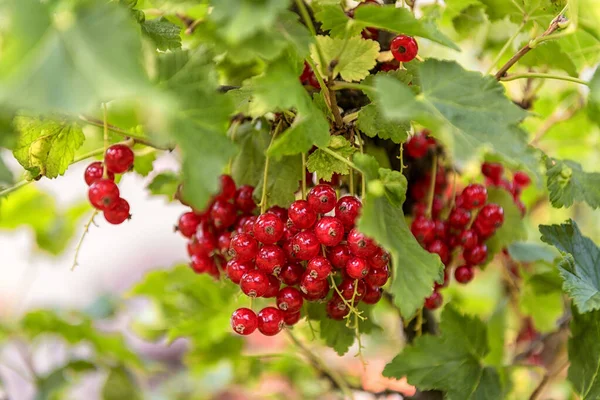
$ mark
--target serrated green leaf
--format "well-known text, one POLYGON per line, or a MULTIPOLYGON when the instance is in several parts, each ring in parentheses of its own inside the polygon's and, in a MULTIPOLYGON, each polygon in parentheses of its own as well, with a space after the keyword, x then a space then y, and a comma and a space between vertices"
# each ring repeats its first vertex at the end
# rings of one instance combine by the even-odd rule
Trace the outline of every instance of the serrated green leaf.
POLYGON ((336 38, 342 38, 346 33, 347 29, 351 29, 351 34, 358 34, 362 29, 360 26, 348 24, 349 18, 338 3, 334 5, 325 5, 318 7, 318 11, 314 13, 316 19, 321 22, 321 29, 330 32, 330 36, 336 38))
POLYGON ((245 184, 255 186, 262 180, 266 154, 271 138, 267 121, 260 120, 256 123, 246 123, 237 128, 234 134, 234 141, 240 146, 240 152, 233 158, 231 173, 234 180, 238 185, 245 184))
POLYGON ((551 247, 543 244, 522 242, 516 242, 508 245, 508 251, 511 258, 516 261, 528 263, 538 261, 552 262, 559 254, 551 247))
MULTIPOLYGON (((356 339, 354 330, 347 327, 344 321, 336 321, 328 317, 325 306, 323 304, 315 303, 309 303, 307 309, 308 318, 312 320, 319 321, 319 328, 318 330, 320 338, 324 341, 327 346, 333 348, 336 353, 341 356, 348 352, 348 351, 356 339)), ((362 321, 361 324, 365 325, 362 321)))
POLYGON ((547 170, 546 175, 550 201, 553 207, 559 208, 572 206, 575 201, 581 202, 585 202, 593 209, 600 207, 600 173, 594 172, 590 173, 583 171, 581 165, 571 160, 557 160, 546 156, 545 161, 547 170))
POLYGON ((146 176, 153 171, 153 164, 157 157, 157 153, 154 151, 142 155, 136 154, 134 162, 133 168, 135 172, 142 176, 146 176))
POLYGON ((147 187, 150 192, 154 195, 163 195, 167 196, 170 200, 173 199, 178 187, 180 183, 180 179, 179 175, 172 172, 166 172, 156 175, 147 187))
POLYGON ((582 400, 590 400, 600 398, 600 376, 598 372, 600 369, 600 311, 596 311, 584 314, 580 314, 574 308, 573 313, 573 318, 570 325, 571 336, 568 343, 568 351, 570 364, 568 372, 568 379, 573 385, 575 389, 580 395, 582 400))
POLYGON ((396 378, 407 377, 408 382, 424 390, 436 389, 446 391, 446 399, 453 400, 485 399, 490 400, 502 399, 502 389, 497 369, 490 367, 483 367, 482 361, 489 351, 486 326, 481 320, 459 314, 453 307, 448 306, 443 310, 440 326, 441 336, 424 335, 415 339, 412 346, 407 347, 386 366, 383 372, 384 376, 396 378))
MULTIPOLYGON (((307 169, 311 172, 316 173, 318 179, 323 179, 326 181, 330 181, 334 173, 345 175, 350 173, 350 169, 347 163, 343 162, 326 152, 320 149, 316 149, 312 154, 310 154, 307 160, 307 169)), ((347 159, 356 152, 356 148, 342 136, 332 136, 329 143, 328 148, 342 157, 347 159)))
POLYGON ((598 60, 600 60, 600 40, 589 33, 581 29, 579 29, 573 33, 562 38, 557 43, 566 54, 567 52, 579 71, 586 66, 592 66, 597 64, 598 60))
POLYGON ((579 311, 583 313, 600 309, 600 265, 598 261, 600 257, 600 250, 591 239, 582 235, 576 223, 572 220, 568 220, 562 225, 540 225, 539 229, 542 235, 541 240, 554 246, 562 253, 563 259, 558 265, 560 274, 564 281, 563 286, 564 291, 572 298, 579 311))
POLYGON ((75 152, 84 143, 85 137, 80 126, 68 121, 59 121, 23 116, 17 116, 13 122, 18 133, 18 139, 13 151, 13 154, 20 164, 31 173, 33 177, 43 176, 54 178, 64 173, 74 158, 75 152))
POLYGON ((181 47, 181 38, 180 34, 181 28, 177 25, 172 23, 162 16, 152 20, 147 20, 141 24, 142 32, 152 40, 158 49, 163 51, 177 49, 181 47))
POLYGON ((311 46, 311 55, 317 66, 321 72, 322 76, 328 76, 328 70, 333 60, 337 60, 333 72, 334 79, 339 74, 344 81, 359 81, 365 78, 376 64, 376 60, 379 53, 379 44, 371 40, 364 40, 359 37, 352 37, 346 40, 324 36, 317 36, 316 40, 321 49, 324 59, 322 63, 316 50, 316 45, 311 46), (340 49, 344 49, 343 53, 340 49))
POLYGON ((102 390, 102 396, 103 400, 138 400, 142 399, 142 395, 138 389, 138 386, 133 375, 123 367, 111 368, 102 390))
POLYGON ((491 238, 486 241, 488 249, 488 254, 494 254, 500 251, 513 242, 527 239, 527 234, 522 215, 519 209, 515 204, 512 195, 505 190, 501 189, 488 188, 488 203, 494 203, 500 205, 504 211, 504 222, 491 238))
POLYGON ((363 107, 359 112, 357 122, 357 128, 370 137, 378 137, 385 140, 389 139, 396 143, 400 143, 406 140, 410 126, 409 122, 396 122, 387 120, 381 115, 380 108, 374 104, 370 104, 363 107))
POLYGON ((591 111, 588 113, 590 117, 596 124, 600 125, 600 69, 597 69, 589 83, 589 88, 588 103, 587 107, 591 111))
POLYGON ((291 12, 283 12, 278 18, 275 29, 282 35, 282 37, 292 44, 298 56, 303 58, 307 56, 310 50, 309 47, 311 43, 315 40, 308 30, 299 20, 299 16, 291 12))

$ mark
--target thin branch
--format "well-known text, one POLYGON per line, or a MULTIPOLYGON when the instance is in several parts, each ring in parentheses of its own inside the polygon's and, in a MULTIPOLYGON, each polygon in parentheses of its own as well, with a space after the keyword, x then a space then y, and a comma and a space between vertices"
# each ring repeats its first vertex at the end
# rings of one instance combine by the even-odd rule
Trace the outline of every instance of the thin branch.
POLYGON ((562 371, 569 366, 569 361, 565 360, 560 366, 553 371, 547 371, 544 375, 542 379, 529 398, 529 400, 537 400, 542 395, 546 388, 562 371))
POLYGON ((0 191, 0 198, 5 196, 29 184, 35 182, 34 180, 29 180, 31 181, 25 180, 23 180, 18 182, 14 185, 4 189, 0 191))
POLYGON ((74 261, 71 267, 71 271, 75 271, 74 270, 78 264, 78 260, 79 254, 80 251, 84 240, 86 236, 89 231, 90 226, 94 223, 94 219, 99 212, 99 210, 94 210, 94 211, 91 217, 84 227, 84 231, 77 244, 75 253, 74 257, 74 261))
POLYGON ((525 78, 537 78, 559 80, 572 82, 584 85, 588 85, 587 81, 577 78, 569 76, 564 75, 541 73, 522 73, 518 74, 506 75, 498 79, 501 81, 510 81, 525 78))
POLYGON ((435 193, 435 186, 437 178, 437 171, 438 157, 436 153, 433 157, 433 161, 432 165, 430 181, 428 196, 428 204, 427 202, 428 207, 426 213, 426 217, 431 218, 435 193))

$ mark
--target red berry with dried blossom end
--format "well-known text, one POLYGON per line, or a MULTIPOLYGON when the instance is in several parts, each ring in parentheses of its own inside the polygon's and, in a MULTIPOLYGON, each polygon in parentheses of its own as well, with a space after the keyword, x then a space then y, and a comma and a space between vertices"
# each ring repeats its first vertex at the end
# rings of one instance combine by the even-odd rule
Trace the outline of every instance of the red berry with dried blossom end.
POLYGON ((284 326, 284 313, 280 310, 274 307, 267 307, 258 312, 258 328, 261 333, 266 336, 274 336, 282 330, 284 326))
POLYGON ((417 216, 413 221, 411 225, 411 231, 413 235, 421 244, 426 244, 433 240, 435 236, 435 223, 431 220, 424 216, 417 216))
POLYGON ((235 205, 227 201, 222 199, 217 199, 210 209, 210 216, 213 222, 214 226, 218 229, 225 229, 231 226, 236 222, 237 218, 237 211, 235 205))
POLYGON ((504 219, 504 211, 502 207, 497 204, 493 203, 489 203, 482 208, 477 216, 478 221, 485 226, 492 227, 496 229, 503 225, 504 219))
POLYGON ((268 275, 269 284, 268 287, 267 292, 261 297, 268 298, 275 298, 279 292, 281 284, 279 280, 276 276, 272 275, 268 275))
POLYGON ((251 213, 257 206, 253 198, 254 187, 247 185, 242 185, 236 190, 234 201, 237 208, 244 213, 251 213))
POLYGON ((288 212, 288 216, 291 221, 296 228, 301 229, 307 229, 313 226, 317 219, 317 212, 310 207, 308 202, 304 200, 297 200, 292 203, 289 208, 288 212))
POLYGON ((268 274, 278 274, 286 262, 286 256, 283 250, 279 246, 273 245, 263 245, 259 250, 256 256, 256 265, 258 269, 268 274))
POLYGON ((463 231, 458 235, 458 239, 459 245, 463 247, 463 249, 471 249, 477 245, 479 240, 478 234, 472 229, 468 229, 463 231))
POLYGON ((516 187, 520 188, 524 188, 530 185, 531 181, 531 179, 528 174, 522 171, 517 171, 513 176, 513 182, 516 187))
POLYGON ((258 325, 258 318, 256 314, 251 309, 245 308, 239 308, 233 312, 231 319, 231 325, 233 330, 237 333, 244 336, 249 335, 257 329, 258 325))
POLYGON ((474 275, 474 270, 472 266, 467 265, 464 265, 457 267, 454 273, 455 279, 458 283, 465 284, 469 282, 473 279, 474 275))
POLYGON ((303 304, 303 298, 302 294, 298 289, 291 287, 287 287, 280 290, 279 291, 276 297, 276 302, 277 306, 280 310, 285 311, 291 313, 299 312, 303 304))
POLYGON ((343 299, 336 295, 328 301, 326 308, 327 315, 332 319, 337 320, 342 320, 350 312, 349 308, 346 304, 343 299))
MULTIPOLYGON (((84 173, 84 178, 87 185, 89 186, 93 183, 103 178, 104 166, 101 161, 97 161, 90 164, 86 169, 84 173)), ((114 175, 112 172, 108 171, 107 175, 107 179, 114 181, 114 175)))
POLYGON ((334 246, 340 243, 344 236, 344 227, 342 223, 339 219, 334 217, 324 216, 317 222, 314 228, 314 232, 316 236, 320 243, 324 245, 329 247, 334 246))
POLYGON ((335 208, 337 201, 337 196, 334 189, 330 185, 319 184, 312 188, 309 192, 307 196, 307 201, 309 205, 314 211, 318 213, 323 214, 327 213, 335 208))
POLYGON ((482 207, 486 203, 487 199, 487 192, 486 188, 482 185, 476 184, 469 184, 463 191, 461 195, 463 199, 462 207, 468 210, 471 210, 482 207))
POLYGON ((350 252, 359 257, 369 258, 374 255, 377 251, 378 247, 373 240, 369 238, 355 228, 348 233, 347 237, 347 241, 350 252))
POLYGON ((320 248, 320 244, 316 236, 313 232, 309 231, 302 231, 293 238, 292 243, 293 250, 297 258, 301 260, 309 260, 313 258, 319 254, 320 248))
POLYGON ((275 213, 266 213, 257 217, 253 227, 254 237, 260 242, 264 244, 273 244, 279 241, 283 235, 284 231, 284 225, 280 218, 275 213))
POLYGON ((243 262, 238 260, 233 259, 228 262, 226 266, 226 273, 229 278, 232 282, 236 284, 240 284, 242 277, 246 272, 250 271, 255 270, 255 265, 251 261, 247 261, 243 262))
POLYGON ((479 244, 471 249, 467 249, 463 251, 463 257, 468 265, 478 265, 483 263, 487 258, 487 246, 484 244, 479 244))
POLYGON ((306 294, 320 294, 325 290, 329 291, 329 285, 327 280, 320 280, 312 277, 309 273, 305 273, 301 278, 300 287, 299 285, 301 291, 306 294))
POLYGON ((413 60, 417 55, 418 51, 418 45, 415 39, 412 37, 404 35, 399 35, 392 39, 390 46, 390 50, 394 58, 400 62, 409 62, 413 60))
POLYGON ((116 184, 112 181, 108 179, 100 179, 93 183, 88 190, 88 197, 91 204, 95 208, 103 211, 108 210, 116 206, 117 203, 120 198, 120 193, 116 184))
POLYGON ((242 277, 240 281, 240 288, 247 296, 252 297, 260 297, 264 296, 267 292, 269 288, 269 278, 264 272, 256 270, 252 270, 245 273, 242 277))
POLYGON ((447 245, 442 240, 436 239, 428 244, 426 249, 429 253, 438 254, 443 264, 447 264, 450 259, 450 252, 447 245))
POLYGON ((258 244, 256 240, 250 235, 246 233, 240 233, 231 238, 230 251, 230 255, 239 261, 249 261, 255 258, 258 252, 258 244))
POLYGON ((390 257, 389 253, 388 253, 380 247, 378 247, 376 253, 367 259, 367 261, 371 268, 383 268, 388 265, 389 261, 390 261, 390 257))
POLYGON ((453 208, 448 218, 448 223, 450 227, 459 230, 463 230, 469 223, 471 219, 471 212, 463 208, 453 208))
POLYGON ((364 296, 366 292, 366 283, 362 280, 357 280, 349 278, 346 278, 337 286, 343 298, 347 300, 351 300, 354 295, 355 302, 360 301, 364 296), (356 287, 356 296, 355 293, 355 287, 356 287), (357 282, 356 286, 355 286, 355 282, 357 282))
POLYGON ((362 207, 362 203, 356 197, 352 196, 344 196, 339 199, 336 205, 335 211, 335 215, 342 223, 346 227, 352 227, 355 223, 360 213, 362 207))
POLYGON ((366 277, 370 270, 369 266, 364 258, 354 256, 350 258, 350 259, 346 265, 346 269, 345 270, 348 276, 354 279, 362 279, 366 277))
POLYGON ((339 244, 327 249, 327 259, 331 262, 332 266, 338 269, 346 268, 345 267, 351 256, 350 251, 347 245, 343 244, 339 244))
POLYGON ((293 286, 299 283, 304 273, 304 269, 300 263, 290 262, 285 265, 281 270, 278 276, 281 281, 286 285, 293 286))
POLYGON ((428 152, 430 145, 425 133, 421 132, 416 134, 409 139, 404 146, 404 149, 409 156, 415 159, 419 159, 424 157, 428 152))
POLYGON ((438 292, 433 292, 433 294, 427 298, 425 300, 424 307, 430 310, 434 310, 440 307, 443 303, 443 296, 438 292))
POLYGON ((371 268, 367 275, 364 279, 368 285, 381 287, 388 281, 389 277, 389 270, 388 265, 380 268, 371 268))
POLYGON ((307 265, 306 272, 313 278, 318 280, 322 280, 326 279, 331 274, 332 270, 332 266, 329 260, 322 256, 316 256, 309 261, 307 265))
POLYGON ((383 292, 381 288, 376 286, 366 285, 366 292, 364 296, 361 301, 366 304, 368 304, 372 305, 377 303, 381 300, 383 292))
POLYGON ((252 215, 253 216, 247 216, 243 217, 239 220, 240 225, 237 230, 237 232, 251 234, 249 235, 254 236, 254 225, 257 219, 257 217, 252 215))
POLYGON ((124 198, 119 198, 116 203, 114 207, 108 210, 104 210, 103 214, 107 222, 116 225, 120 224, 127 220, 131 218, 130 211, 130 207, 128 202, 124 198))
POLYGON ((299 311, 294 313, 286 312, 284 314, 284 321, 285 325, 290 326, 294 325, 300 320, 301 316, 301 312, 299 311))
POLYGON ((184 236, 188 238, 192 237, 195 233, 202 219, 198 215, 193 212, 186 212, 180 216, 176 229, 184 236))
POLYGON ((127 146, 121 144, 117 144, 111 146, 106 150, 104 159, 104 163, 106 164, 108 171, 119 174, 128 171, 132 167, 134 159, 134 154, 132 150, 127 146))

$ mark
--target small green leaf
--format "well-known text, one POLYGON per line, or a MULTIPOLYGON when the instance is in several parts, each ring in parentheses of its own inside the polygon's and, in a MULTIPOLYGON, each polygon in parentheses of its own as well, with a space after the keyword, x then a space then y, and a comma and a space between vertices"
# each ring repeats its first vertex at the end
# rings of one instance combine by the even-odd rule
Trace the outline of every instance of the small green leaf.
POLYGON ((571 336, 568 343, 568 351, 570 364, 568 372, 568 379, 573 385, 575 389, 580 395, 582 400, 587 400, 598 399, 600 396, 600 376, 598 372, 600 369, 600 311, 594 311, 589 313, 581 314, 574 309, 573 312, 573 318, 570 325, 571 336))
POLYGON ((142 155, 136 154, 133 167, 134 171, 140 175, 145 177, 151 172, 153 171, 153 164, 156 159, 157 155, 156 151, 152 151, 142 155))
POLYGON ((176 173, 170 172, 165 172, 159 174, 155 176, 148 186, 148 190, 154 195, 165 195, 171 200, 173 199, 179 185, 180 181, 180 177, 176 173))
POLYGON ((552 69, 559 69, 565 71, 571 76, 577 77, 578 75, 577 69, 569 53, 563 51, 556 41, 546 41, 537 46, 534 51, 529 52, 518 62, 522 65, 532 67, 541 67, 545 66, 552 69))
MULTIPOLYGON (((323 179, 326 181, 330 181, 334 173, 345 175, 350 174, 350 168, 347 163, 343 162, 322 150, 317 148, 307 159, 307 169, 311 172, 316 173, 318 179, 323 179)), ((328 148, 342 157, 347 159, 355 153, 356 148, 351 145, 351 143, 341 136, 332 136, 330 140, 328 148)))
POLYGON ((559 160, 548 157, 545 158, 547 172, 546 170, 547 184, 551 205, 557 208, 572 206, 575 201, 585 202, 593 209, 600 207, 600 173, 594 172, 590 173, 583 171, 581 165, 571 160, 559 160))
POLYGON ((307 309, 308 317, 312 320, 319 321, 319 336, 325 343, 329 347, 333 348, 336 353, 341 356, 348 352, 348 351, 355 341, 355 331, 347 327, 344 321, 336 321, 328 317, 323 304, 313 303, 309 303, 307 309))
POLYGON ((312 59, 317 63, 323 77, 328 75, 327 70, 335 59, 335 65, 333 69, 333 76, 334 78, 339 74, 344 81, 359 81, 365 78, 376 64, 376 60, 379 53, 379 44, 371 40, 365 40, 359 37, 352 37, 346 40, 324 36, 317 36, 317 41, 323 53, 324 60, 320 60, 314 44, 311 49, 312 59), (339 51, 344 48, 343 52, 339 51))
POLYGON ((325 5, 318 7, 319 11, 315 12, 315 18, 322 23, 321 29, 325 31, 329 31, 331 37, 338 38, 344 37, 346 33, 347 29, 352 29, 351 33, 358 34, 363 29, 359 26, 354 24, 349 26, 349 18, 345 13, 340 5, 336 4, 337 5, 325 5))
POLYGON ((363 107, 359 112, 357 122, 357 127, 369 137, 378 137, 385 140, 389 139, 396 143, 400 143, 406 140, 410 126, 409 122, 396 122, 385 119, 381 114, 380 108, 374 104, 370 104, 363 107))
POLYGON ((558 265, 560 274, 564 281, 563 286, 564 291, 572 298, 579 311, 583 313, 600 309, 600 263, 600 250, 591 239, 582 235, 576 223, 572 220, 568 220, 563 224, 546 226, 540 224, 541 240, 556 247, 563 254, 563 259, 558 265))
POLYGON ((177 49, 181 47, 181 38, 180 34, 181 28, 177 25, 172 23, 162 16, 152 20, 146 20, 141 24, 142 32, 152 40, 158 49, 163 51, 177 49))
POLYGON ((528 263, 538 261, 552 262, 558 255, 554 248, 543 244, 523 242, 516 242, 508 245, 508 251, 511 258, 516 261, 528 263))

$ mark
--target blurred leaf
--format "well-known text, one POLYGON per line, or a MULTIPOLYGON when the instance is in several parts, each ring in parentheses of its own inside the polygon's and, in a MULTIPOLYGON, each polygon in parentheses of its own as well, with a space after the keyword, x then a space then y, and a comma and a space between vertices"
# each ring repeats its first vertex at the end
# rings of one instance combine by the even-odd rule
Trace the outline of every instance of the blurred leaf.
POLYGON ((348 26, 349 17, 344 12, 338 1, 338 4, 332 5, 326 5, 315 7, 319 10, 314 15, 317 20, 321 23, 321 29, 324 31, 329 31, 331 37, 338 38, 342 38, 346 33, 347 29, 351 29, 353 34, 357 34, 361 32, 362 28, 356 25, 348 26))
POLYGON ((320 338, 340 356, 346 354, 356 339, 354 330, 347 327, 345 323, 345 320, 341 321, 334 320, 328 317, 325 305, 316 303, 308 303, 308 312, 309 318, 320 322, 318 331, 320 338))
POLYGON ((268 148, 271 138, 269 131, 269 124, 264 120, 260 120, 255 123, 246 123, 241 125, 236 129, 231 131, 234 142, 238 144, 240 149, 239 153, 234 157, 232 163, 231 174, 236 184, 240 185, 245 184, 255 186, 262 180, 266 156, 265 153, 268 148))
POLYGON ((503 19, 508 16, 513 23, 520 23, 524 20, 538 23, 546 28, 552 19, 557 16, 566 3, 566 0, 530 0, 526 1, 480 0, 486 7, 486 12, 492 21, 503 19))
POLYGON ((376 60, 380 50, 378 42, 370 40, 365 40, 360 37, 353 37, 346 40, 334 38, 327 36, 317 36, 317 42, 321 49, 324 60, 320 60, 319 55, 316 49, 316 44, 311 47, 311 56, 320 71, 322 76, 328 76, 328 70, 335 59, 335 65, 333 69, 333 78, 337 77, 338 73, 344 81, 359 81, 365 78, 376 64, 376 60), (345 51, 340 52, 341 48, 345 51))
POLYGON ((559 254, 551 247, 543 244, 523 242, 514 242, 508 246, 509 255, 515 261, 528 263, 530 262, 539 261, 552 262, 559 254))
POLYGON ((395 122, 385 119, 381 114, 380 108, 375 104, 370 104, 363 107, 359 112, 357 122, 357 127, 369 137, 378 137, 382 139, 389 139, 396 143, 400 143, 406 140, 410 126, 409 122, 395 122))
POLYGON ((564 305, 563 294, 561 289, 562 283, 558 273, 555 271, 530 275, 526 274, 519 298, 519 308, 523 314, 532 318, 534 325, 539 332, 550 332, 556 330, 556 322, 564 313, 564 305))
POLYGON ((171 172, 164 172, 155 176, 148 186, 148 190, 154 195, 163 195, 167 196, 171 201, 174 197, 180 182, 180 178, 178 174, 171 172))
POLYGON ((496 308, 487 323, 487 338, 489 346, 489 353, 485 356, 484 361, 486 364, 501 368, 504 364, 505 342, 505 335, 507 319, 507 303, 503 300, 496 308))
POLYGON ((132 374, 122 367, 111 368, 102 390, 102 398, 105 400, 141 400, 143 395, 139 392, 137 384, 132 374))
POLYGON ((158 49, 163 51, 177 49, 181 47, 181 39, 180 34, 181 28, 177 25, 169 21, 165 18, 161 16, 161 17, 151 20, 146 20, 141 24, 142 32, 152 40, 158 49))
POLYGON ((512 195, 505 190, 501 189, 488 188, 488 203, 494 203, 500 205, 504 211, 504 222, 491 238, 486 241, 488 249, 488 254, 492 255, 500 251, 513 242, 527 239, 527 234, 522 214, 519 209, 515 204, 512 195))
POLYGON ((580 395, 582 400, 590 400, 600 398, 600 377, 597 372, 600 368, 600 311, 597 310, 589 313, 582 314, 578 313, 576 309, 573 309, 573 318, 570 325, 571 336, 568 343, 568 350, 570 365, 568 371, 568 379, 572 383, 574 388, 580 395))
POLYGON ((600 173, 594 172, 590 173, 583 171, 581 165, 571 160, 559 160, 548 157, 545 158, 547 172, 546 170, 547 184, 551 205, 557 208, 573 206, 574 201, 584 201, 593 209, 600 207, 600 173))
POLYGON ((133 167, 134 171, 140 175, 145 177, 154 170, 153 164, 157 157, 156 151, 152 151, 142 155, 136 154, 133 167))
POLYGON ((0 155, 0 188, 4 187, 8 187, 14 183, 14 178, 12 173, 8 168, 5 163, 2 157, 0 155))
POLYGON ((532 67, 541 67, 545 66, 552 69, 559 69, 565 71, 571 76, 577 77, 578 75, 577 69, 571 58, 569 53, 563 51, 560 47, 557 42, 547 41, 548 42, 543 42, 535 48, 535 51, 528 52, 519 62, 522 65, 532 67))
POLYGON ((38 379, 36 383, 37 388, 37 392, 35 396, 35 400, 42 400, 59 399, 64 398, 65 393, 64 392, 73 382, 74 375, 95 371, 97 367, 93 364, 83 360, 78 360, 74 361, 71 361, 65 365, 53 370, 51 373, 38 379))
POLYGON ((324 115, 312 102, 305 112, 300 111, 296 116, 291 126, 278 137, 268 151, 269 155, 276 157, 280 157, 284 155, 292 155, 306 152, 312 148, 312 146, 322 147, 326 146, 329 140, 329 126, 324 115))
MULTIPOLYGON (((311 172, 317 174, 317 179, 323 179, 326 181, 330 181, 334 173, 345 175, 350 174, 350 169, 347 163, 339 160, 328 153, 320 149, 317 149, 307 157, 307 169, 311 172)), ((351 145, 351 143, 341 136, 332 136, 329 143, 329 149, 345 159, 347 159, 355 153, 356 148, 351 145)))

